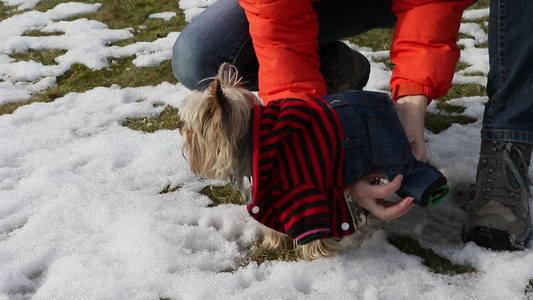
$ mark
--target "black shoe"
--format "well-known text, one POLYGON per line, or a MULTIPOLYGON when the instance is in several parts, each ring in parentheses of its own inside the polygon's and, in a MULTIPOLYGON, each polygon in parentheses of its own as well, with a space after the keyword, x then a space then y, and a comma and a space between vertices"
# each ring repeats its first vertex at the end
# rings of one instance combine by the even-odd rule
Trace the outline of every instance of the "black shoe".
POLYGON ((368 81, 370 72, 370 64, 364 55, 352 49, 343 42, 338 41, 327 45, 320 46, 319 54, 321 61, 321 65, 320 70, 323 75, 326 82, 328 94, 334 94, 349 90, 360 90, 365 86, 368 81))

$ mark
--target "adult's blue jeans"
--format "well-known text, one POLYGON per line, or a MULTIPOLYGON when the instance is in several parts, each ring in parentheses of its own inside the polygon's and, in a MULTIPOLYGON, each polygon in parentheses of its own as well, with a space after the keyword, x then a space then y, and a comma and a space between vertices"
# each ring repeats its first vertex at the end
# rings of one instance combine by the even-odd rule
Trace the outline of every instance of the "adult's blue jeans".
POLYGON ((383 173, 390 181, 398 174, 404 175, 401 187, 396 193, 400 197, 412 196, 416 203, 422 206, 434 206, 440 203, 450 192, 446 179, 441 172, 432 167, 417 160, 414 156, 400 120, 397 110, 390 97, 385 93, 366 91, 347 91, 342 93, 330 95, 323 97, 328 102, 331 109, 335 110, 341 122, 344 134, 344 139, 341 143, 344 150, 344 183, 348 185, 352 184, 364 175, 371 173, 383 173))
POLYGON ((485 107, 481 135, 482 139, 525 143, 533 145, 533 38, 533 23, 531 19, 533 12, 533 0, 490 0, 489 30, 489 55, 490 69, 488 77, 487 90, 489 100, 485 107))
MULTIPOLYGON (((239 5, 238 0, 218 0, 196 17, 187 25, 177 38, 173 50, 172 64, 174 75, 183 85, 192 90, 204 90, 210 82, 202 80, 216 75, 219 67, 223 62, 228 62, 236 66, 242 76, 245 87, 251 90, 257 90, 257 80, 258 64, 249 33, 249 26, 244 11, 239 5)), ((360 34, 375 28, 392 28, 396 22, 396 16, 391 12, 392 0, 327 0, 312 3, 317 12, 319 23, 319 55, 322 63, 321 72, 327 77, 328 64, 336 61, 336 52, 332 49, 333 42, 360 34)))

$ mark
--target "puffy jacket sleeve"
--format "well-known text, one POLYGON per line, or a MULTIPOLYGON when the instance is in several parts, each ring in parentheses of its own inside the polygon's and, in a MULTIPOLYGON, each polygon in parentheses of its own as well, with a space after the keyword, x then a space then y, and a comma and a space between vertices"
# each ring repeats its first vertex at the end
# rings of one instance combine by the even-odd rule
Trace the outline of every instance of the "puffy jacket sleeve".
POLYGON ((392 10, 398 18, 394 29, 393 40, 390 53, 392 62, 395 64, 390 83, 393 99, 408 95, 425 95, 431 100, 445 95, 450 88, 457 62, 459 58, 460 52, 456 44, 457 35, 460 25, 463 10, 472 3, 472 0, 394 0, 392 10))
POLYGON ((266 103, 272 100, 283 98, 292 98, 309 99, 326 94, 326 84, 319 70, 320 63, 318 55, 318 22, 316 13, 312 7, 310 0, 239 0, 240 5, 244 8, 247 18, 250 24, 250 32, 259 63, 259 96, 266 103))

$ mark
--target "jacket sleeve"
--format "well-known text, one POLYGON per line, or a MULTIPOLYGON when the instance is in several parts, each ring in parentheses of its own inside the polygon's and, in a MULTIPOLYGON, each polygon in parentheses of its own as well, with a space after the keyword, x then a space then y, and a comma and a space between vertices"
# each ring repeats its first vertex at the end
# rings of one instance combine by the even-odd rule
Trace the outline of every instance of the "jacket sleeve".
POLYGON ((320 63, 318 55, 318 21, 316 13, 312 7, 310 0, 239 0, 240 5, 244 8, 250 27, 250 32, 259 63, 259 96, 266 103, 272 100, 283 98, 292 98, 309 99, 326 94, 326 84, 319 70, 320 63))
POLYGON ((459 58, 460 52, 456 44, 457 36, 463 11, 467 6, 471 4, 473 0, 394 0, 392 10, 397 17, 390 54, 392 62, 395 64, 390 83, 393 99, 408 95, 425 95, 430 100, 444 96, 450 88, 457 62, 459 58))

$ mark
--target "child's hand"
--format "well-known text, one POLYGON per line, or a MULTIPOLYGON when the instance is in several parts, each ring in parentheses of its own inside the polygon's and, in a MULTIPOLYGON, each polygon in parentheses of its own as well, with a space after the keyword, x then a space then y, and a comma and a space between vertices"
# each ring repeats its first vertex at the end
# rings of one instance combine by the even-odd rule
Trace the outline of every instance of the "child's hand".
POLYGON ((381 220, 388 221, 398 218, 406 214, 415 204, 413 202, 415 198, 407 197, 399 202, 389 202, 384 200, 400 188, 403 179, 403 175, 398 175, 391 181, 383 185, 374 185, 375 178, 383 178, 383 174, 368 174, 357 181, 350 187, 354 199, 358 205, 366 209, 375 216, 381 220))

